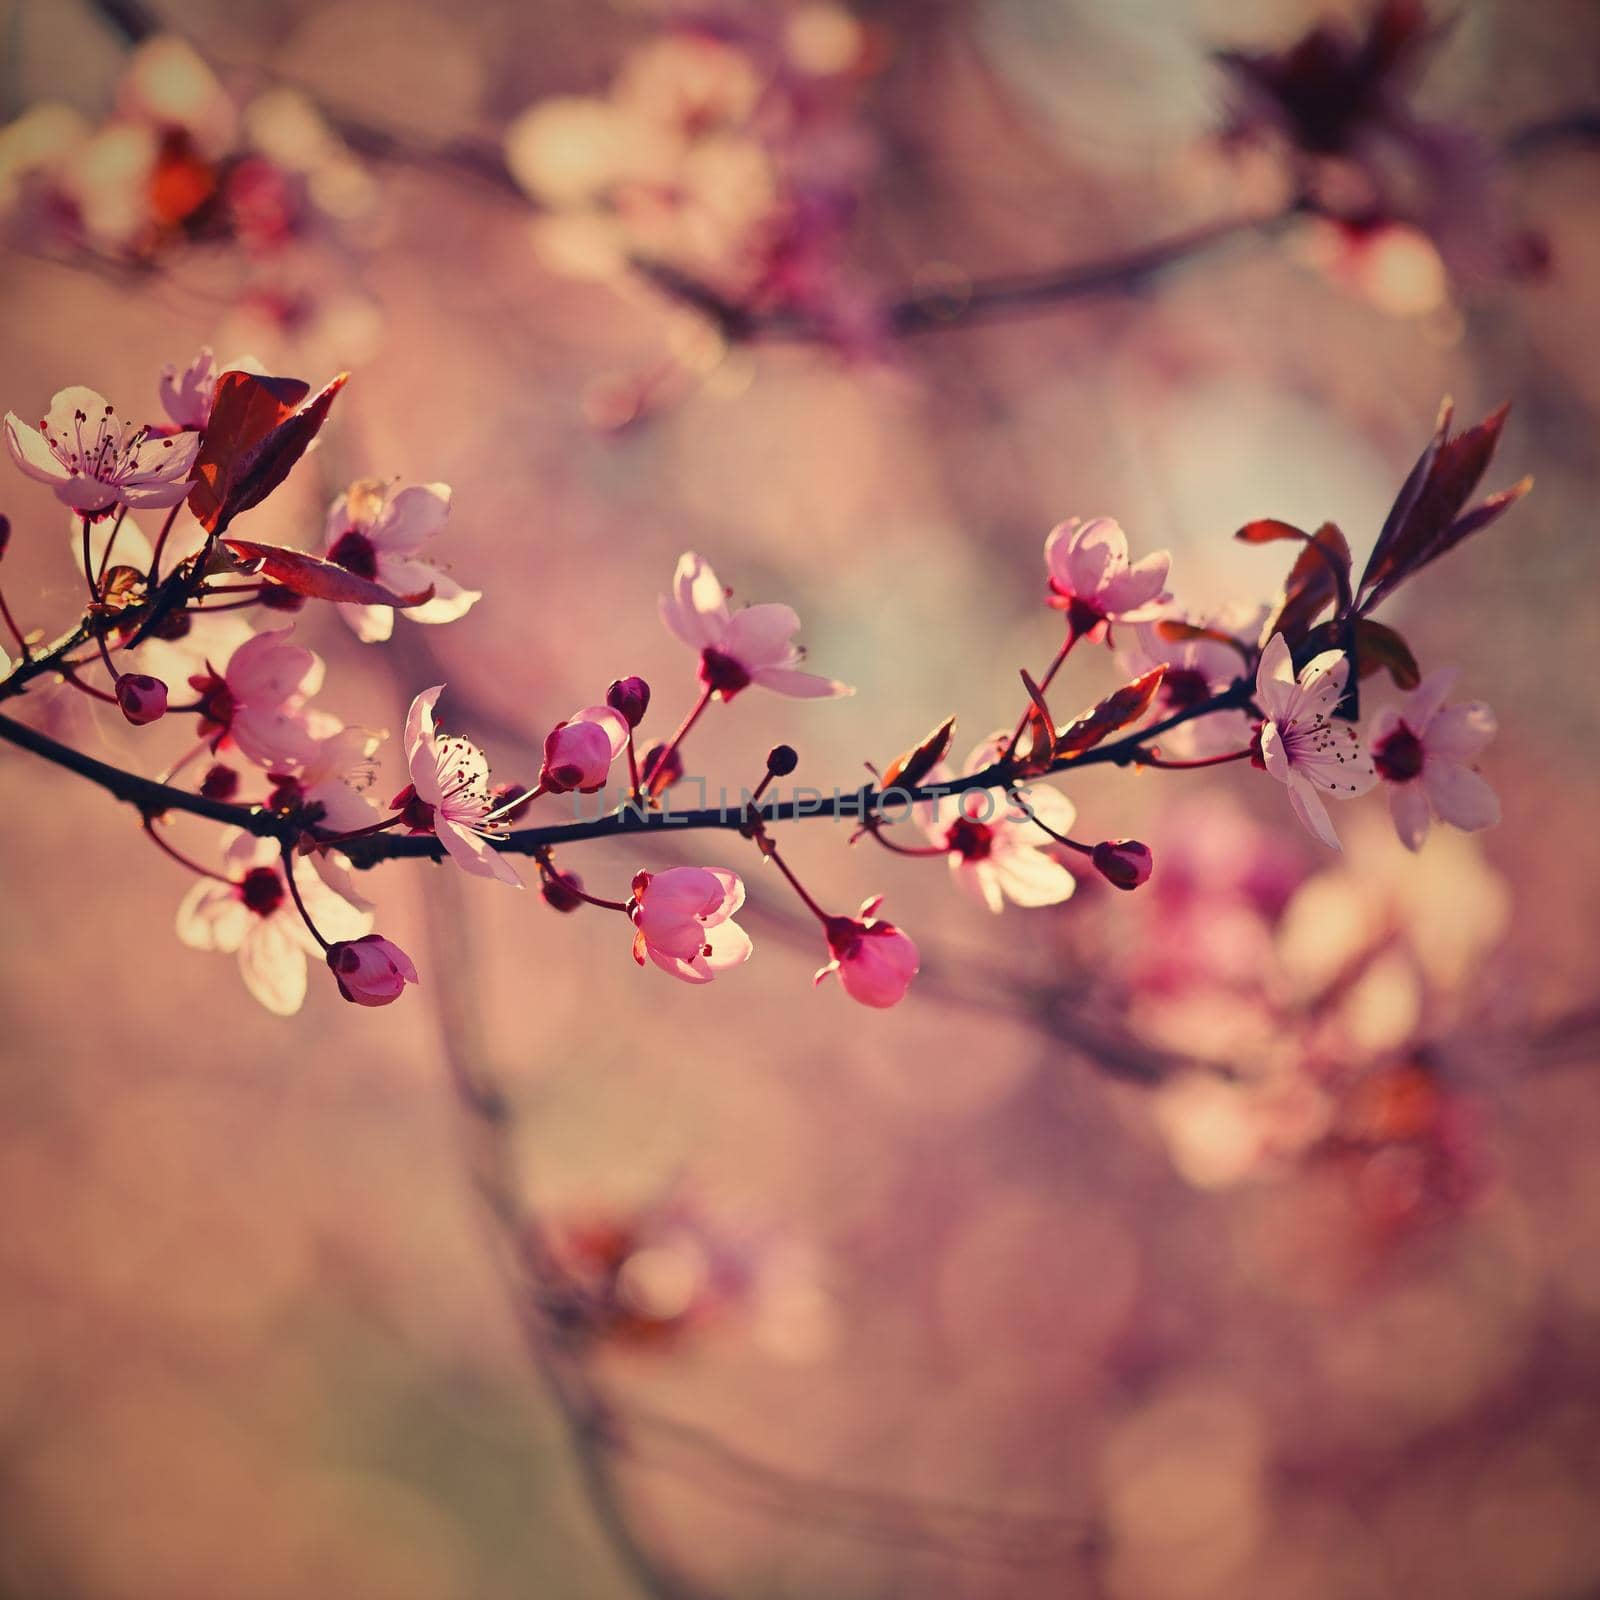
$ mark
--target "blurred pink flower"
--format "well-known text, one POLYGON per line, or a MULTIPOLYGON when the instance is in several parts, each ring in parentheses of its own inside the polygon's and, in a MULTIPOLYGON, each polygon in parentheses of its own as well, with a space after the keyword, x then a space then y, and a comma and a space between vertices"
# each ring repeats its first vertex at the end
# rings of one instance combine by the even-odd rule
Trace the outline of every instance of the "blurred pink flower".
POLYGON ((554 794, 575 790, 591 794, 604 786, 613 761, 627 745, 628 723, 620 712, 606 706, 590 706, 555 727, 545 739, 540 784, 554 794))
POLYGON ((1368 792, 1377 780, 1371 757, 1363 751, 1355 727, 1330 721, 1345 688, 1349 663, 1340 651, 1323 652, 1306 665, 1296 682, 1290 650, 1281 633, 1275 634, 1264 650, 1257 672, 1256 697, 1265 717, 1260 736, 1261 759, 1267 772, 1287 787, 1292 808, 1305 827, 1330 848, 1341 848, 1318 789, 1344 798, 1368 792))
POLYGON ((825 933, 832 960, 815 974, 814 982, 819 984, 830 974, 836 971, 847 994, 860 1003, 875 1008, 889 1008, 900 1002, 920 967, 920 955, 914 940, 891 923, 878 919, 875 914, 882 901, 881 895, 864 902, 856 918, 831 917, 826 920, 825 933))
POLYGON ((683 554, 676 569, 672 596, 661 597, 660 614, 667 628, 688 646, 700 652, 699 681, 726 701, 752 683, 784 695, 800 698, 826 698, 852 694, 854 689, 834 680, 796 669, 803 653, 791 640, 800 625, 798 615, 785 604, 759 604, 730 613, 726 592, 709 565, 695 553, 683 554))
POLYGON ((267 767, 297 764, 310 756, 315 740, 305 721, 304 703, 322 684, 323 661, 309 649, 286 642, 293 626, 254 634, 232 651, 220 675, 214 667, 188 680, 200 697, 199 733, 211 739, 214 752, 231 742, 249 759, 267 767))
POLYGON ((1497 795, 1471 764, 1497 731, 1494 712, 1484 702, 1471 702, 1445 708, 1444 701, 1457 676, 1453 668, 1431 673, 1401 707, 1384 707, 1373 720, 1369 741, 1376 773, 1388 789, 1392 815, 1399 838, 1412 851, 1420 849, 1433 817, 1468 832, 1495 825, 1501 819, 1497 795))
POLYGON ((722 868, 679 867, 654 874, 642 871, 634 877, 630 916, 636 930, 633 953, 640 966, 648 958, 664 971, 692 984, 708 983, 722 972, 748 960, 753 950, 749 936, 731 919, 743 903, 745 892, 741 878, 722 868))
POLYGON ((376 775, 372 757, 381 740, 379 736, 364 728, 346 727, 313 738, 304 757, 296 763, 274 768, 269 775, 273 787, 270 802, 275 809, 304 808, 322 828, 335 832, 354 832, 379 820, 378 810, 362 791, 369 787, 376 775))
MULTIPOLYGON (((1042 785, 1030 785, 1015 804, 1002 789, 969 790, 951 799, 918 802, 915 817, 932 843, 947 850, 951 871, 959 886, 998 914, 1007 900, 1020 907, 1040 907, 1062 903, 1073 895, 1078 880, 1052 853, 1053 840, 1035 824, 1034 817, 1055 833, 1068 835, 1076 819, 1075 807, 1061 792, 1042 785)), ((963 771, 969 774, 983 770, 996 760, 997 740, 987 739, 974 749, 963 771)), ((941 765, 930 773, 926 783, 935 786, 951 781, 949 769, 941 765)))
MULTIPOLYGON (((177 937, 190 948, 237 954, 245 987, 265 1008, 281 1016, 298 1012, 306 991, 306 956, 321 957, 323 951, 301 918, 284 879, 281 855, 277 843, 236 831, 224 849, 225 883, 209 878, 197 882, 182 901, 177 918, 177 937)), ((370 916, 328 887, 306 857, 295 861, 295 886, 322 935, 333 940, 356 939, 370 928, 370 916)))
MULTIPOLYGON (((1247 657, 1230 645, 1214 638, 1165 639, 1160 632, 1161 622, 1186 620, 1176 617, 1140 623, 1118 637, 1118 661, 1132 679, 1158 666, 1167 667, 1151 709, 1159 719, 1193 708, 1225 690, 1245 671, 1247 657)), ((1179 758, 1203 757, 1241 748, 1249 740, 1250 728, 1246 714, 1242 711, 1213 712, 1162 734, 1159 746, 1166 755, 1179 758)), ((1252 650, 1266 617, 1266 608, 1242 606, 1199 621, 1198 625, 1239 639, 1252 650)))
POLYGON ((442 736, 436 731, 433 710, 444 685, 423 691, 411 702, 404 735, 412 784, 394 800, 395 807, 404 809, 407 824, 413 832, 432 832, 439 838, 447 853, 465 871, 520 887, 521 881, 515 870, 488 843, 501 831, 484 822, 495 806, 486 757, 473 743, 459 736, 442 736))
POLYGON ((92 390, 78 385, 56 393, 48 414, 35 429, 8 411, 4 424, 7 445, 19 469, 30 478, 52 485, 57 498, 80 513, 98 513, 115 506, 166 508, 180 503, 188 492, 188 477, 199 446, 198 434, 153 435, 148 426, 116 422, 113 407, 92 390))
POLYGON ((1171 596, 1164 591, 1170 564, 1170 553, 1161 550, 1130 566, 1126 535, 1114 519, 1099 517, 1085 522, 1075 517, 1058 525, 1048 537, 1044 551, 1049 571, 1049 605, 1066 613, 1070 633, 1096 640, 1105 634, 1107 623, 1153 621, 1171 596))
MULTIPOLYGON (((482 595, 464 588, 420 551, 444 530, 450 511, 452 490, 444 483, 399 487, 372 479, 357 480, 330 507, 324 530, 323 553, 328 560, 401 596, 432 590, 431 598, 405 612, 411 620, 432 625, 453 621, 465 615, 482 595)), ((363 642, 381 642, 391 636, 394 620, 394 608, 381 605, 340 605, 340 615, 363 642)))
POLYGON ((351 941, 335 941, 326 952, 327 964, 335 976, 341 995, 348 1001, 365 1006, 387 1005, 400 997, 406 984, 418 984, 416 967, 407 954, 389 940, 373 933, 351 941))

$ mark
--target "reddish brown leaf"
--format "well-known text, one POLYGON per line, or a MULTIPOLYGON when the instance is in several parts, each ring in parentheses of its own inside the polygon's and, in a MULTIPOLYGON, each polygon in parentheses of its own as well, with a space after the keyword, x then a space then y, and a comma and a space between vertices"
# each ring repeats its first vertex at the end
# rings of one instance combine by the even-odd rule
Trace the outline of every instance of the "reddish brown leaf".
POLYGON ((1308 541, 1312 536, 1297 527, 1276 519, 1260 519, 1250 522, 1238 530, 1233 537, 1236 541, 1252 544, 1259 544, 1284 540, 1308 541))
POLYGON ((208 531, 220 533, 235 516, 259 503, 281 483, 312 441, 349 374, 340 374, 308 403, 301 406, 309 387, 299 380, 272 378, 232 370, 221 375, 193 475, 195 480, 188 502, 191 511, 208 531))
POLYGON ((1301 642, 1320 613, 1348 590, 1351 556, 1347 541, 1337 526, 1327 522, 1308 540, 1292 567, 1284 587, 1261 632, 1259 643, 1264 646, 1274 634, 1282 632, 1292 648, 1301 642))
POLYGON ((917 744, 890 763, 882 776, 881 785, 884 790, 895 787, 915 788, 925 781, 929 774, 947 755, 952 743, 955 717, 951 716, 928 734, 917 744))
POLYGON ((342 603, 373 604, 403 609, 423 604, 434 594, 432 586, 415 594, 401 595, 333 563, 303 551, 231 538, 221 541, 230 554, 242 563, 246 571, 269 579, 301 595, 342 603))
POLYGON ((1415 571, 1499 515, 1520 494, 1509 490, 1510 499, 1494 498, 1501 503, 1462 516, 1462 510, 1477 487, 1494 454, 1510 406, 1504 404, 1482 422, 1451 439, 1447 434, 1452 412, 1446 402, 1434 438, 1413 469, 1391 511, 1363 573, 1360 587, 1365 611, 1415 571))
POLYGON ((1355 655, 1359 677, 1364 679, 1381 670, 1387 670, 1396 686, 1405 691, 1415 689, 1421 681, 1421 670, 1409 646, 1400 634, 1386 625, 1364 618, 1357 623, 1355 633, 1355 655))
POLYGON ((1078 756, 1097 745, 1113 733, 1137 721, 1147 713, 1159 689, 1166 667, 1162 664, 1105 698, 1061 732, 1055 743, 1055 754, 1058 759, 1078 756))
POLYGON ((1166 642, 1207 641, 1222 644, 1236 651, 1247 664, 1253 664, 1254 654, 1251 645, 1221 629, 1189 623, 1174 619, 1160 619, 1154 625, 1157 635, 1166 642))

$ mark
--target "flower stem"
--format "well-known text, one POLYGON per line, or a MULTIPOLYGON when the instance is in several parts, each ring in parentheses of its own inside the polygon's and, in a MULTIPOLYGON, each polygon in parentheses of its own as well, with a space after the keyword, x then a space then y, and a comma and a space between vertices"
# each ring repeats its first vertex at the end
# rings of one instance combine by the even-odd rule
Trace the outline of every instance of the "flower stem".
POLYGON ((181 499, 169 511, 159 532, 153 552, 147 580, 147 588, 151 593, 158 587, 161 559, 167 542, 176 520, 185 502, 181 499))
POLYGON ((1236 751, 1204 758, 1184 759, 1165 759, 1154 749, 1137 753, 1133 759, 1133 764, 1166 770, 1193 770, 1219 766, 1251 758, 1253 752, 1250 747, 1236 751))
POLYGON ((653 794, 660 794, 666 786, 664 778, 670 767, 671 760, 683 741, 711 701, 714 691, 710 685, 704 687, 697 701, 662 751, 656 762, 649 786, 653 794))
POLYGON ((824 925, 829 921, 829 916, 806 890, 769 840, 762 844, 763 854, 776 865, 779 871, 786 879, 809 911, 824 925))
POLYGON ((294 845, 286 839, 281 842, 284 877, 292 899, 300 916, 313 937, 325 952, 331 948, 329 941, 323 938, 313 921, 306 907, 296 880, 294 869, 295 862, 294 845))
POLYGON ((143 822, 143 830, 152 843, 169 858, 194 873, 212 880, 231 885, 236 881, 223 874, 200 864, 161 838, 155 827, 154 818, 147 815, 143 822))
MULTIPOLYGON (((1069 625, 1063 644, 1037 685, 1041 697, 1048 689, 1071 652, 1080 635, 1069 625)), ((1013 756, 1032 715, 1033 707, 1031 703, 1024 712, 1003 751, 1001 759, 1006 762, 1013 756)))
POLYGON ((2 590, 0 590, 0 615, 16 641, 21 653, 21 658, 25 663, 31 659, 31 651, 25 635, 18 625, 10 609, 2 590))

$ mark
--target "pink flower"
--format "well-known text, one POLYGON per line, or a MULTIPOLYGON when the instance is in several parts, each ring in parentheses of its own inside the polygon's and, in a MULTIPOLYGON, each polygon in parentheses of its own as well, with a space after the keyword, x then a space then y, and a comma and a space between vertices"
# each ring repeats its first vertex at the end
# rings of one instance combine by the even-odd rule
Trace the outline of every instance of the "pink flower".
POLYGON ((486 756, 462 736, 442 736, 436 731, 433 709, 445 686, 439 685, 416 696, 408 712, 405 737, 411 784, 394 803, 404 809, 411 832, 434 832, 451 858, 465 871, 521 887, 520 877, 489 842, 503 831, 486 821, 495 806, 486 756))
POLYGON ((1453 668, 1430 674, 1400 708, 1386 707, 1377 714, 1372 726, 1370 741, 1375 772, 1389 789, 1391 812, 1399 838, 1413 852, 1421 847, 1433 817, 1466 831, 1477 831, 1500 821, 1499 799, 1471 763, 1497 731, 1494 713, 1484 702, 1471 702, 1445 708, 1444 701, 1457 676, 1453 668))
MULTIPOLYGON (((456 620, 468 612, 482 593, 465 589, 421 552, 432 539, 443 532, 450 513, 451 488, 441 483, 402 487, 373 479, 356 480, 331 506, 323 533, 325 558, 404 597, 433 589, 431 598, 405 613, 411 620, 432 625, 456 620)), ((393 633, 394 609, 383 605, 340 606, 340 614, 363 642, 381 642, 393 633)))
POLYGON ((626 748, 629 725, 621 713, 606 706, 590 706, 555 727, 546 738, 540 784, 554 794, 576 789, 583 793, 594 793, 604 786, 613 760, 626 748))
POLYGON ((312 739, 302 760, 273 769, 269 775, 273 787, 269 803, 277 810, 303 809, 318 826, 331 832, 344 833, 360 830, 379 820, 378 810, 363 792, 375 780, 376 772, 372 757, 381 741, 380 736, 360 727, 336 728, 334 732, 312 739))
MULTIPOLYGON (((281 1016, 298 1012, 306 992, 306 955, 320 957, 323 952, 298 913, 284 878, 280 850, 274 842, 237 831, 224 850, 224 866, 229 882, 207 879, 197 882, 186 896, 177 914, 177 936, 190 948, 237 954, 246 989, 267 1009, 281 1016)), ((360 938, 371 926, 371 917, 327 886, 307 857, 295 861, 295 884, 322 936, 339 940, 360 938)))
MULTIPOLYGON (((1167 667, 1151 709, 1157 720, 1193 708, 1229 688, 1246 670, 1247 657, 1227 643, 1211 638, 1167 639, 1160 634, 1161 620, 1139 623, 1119 637, 1118 661, 1132 679, 1158 666, 1167 667)), ((1248 716, 1241 711, 1213 712, 1162 734, 1159 745, 1166 755, 1184 759, 1214 755, 1241 748, 1251 737, 1248 716)), ((1266 617, 1266 607, 1230 609, 1198 625, 1237 638, 1253 649, 1266 617)))
POLYGON ((741 878, 722 868, 678 867, 654 874, 642 871, 634 877, 630 916, 636 929, 633 956, 642 967, 647 958, 670 974, 692 984, 708 983, 722 972, 748 960, 753 950, 749 936, 731 919, 743 903, 745 892, 741 878))
POLYGON ((386 1006, 400 997, 406 984, 418 984, 417 970, 408 955, 389 940, 373 933, 352 941, 335 941, 326 952, 326 959, 344 999, 363 1006, 386 1006))
POLYGON ((860 1003, 877 1008, 890 1008, 903 998, 921 963, 918 948, 909 936, 890 923, 875 918, 882 896, 865 901, 856 918, 829 917, 824 927, 832 960, 815 974, 814 984, 836 971, 848 995, 860 1003))
POLYGON ((727 593, 706 561, 691 552, 681 556, 675 573, 673 595, 661 598, 660 614, 669 631, 700 654, 699 680, 726 701, 752 683, 784 695, 800 698, 825 698, 853 694, 853 689, 839 682, 796 669, 803 652, 791 641, 800 624, 792 608, 779 604, 751 605, 734 614, 728 607, 727 593))
POLYGON ((181 430, 203 431, 208 423, 218 380, 223 371, 241 371, 264 376, 265 370, 255 358, 243 357, 219 368, 210 347, 202 347, 188 367, 183 369, 170 363, 164 366, 160 381, 160 396, 163 407, 174 425, 181 430))
POLYGON ((1362 750, 1356 729, 1348 723, 1334 724, 1330 719, 1345 689, 1349 663, 1340 651, 1323 652, 1306 665, 1296 682, 1290 650, 1281 634, 1275 634, 1264 650, 1257 671, 1256 698, 1265 718, 1260 734, 1261 759, 1266 771, 1287 787, 1292 808, 1305 827, 1330 848, 1341 848, 1319 791, 1350 798, 1370 790, 1377 780, 1371 757, 1362 750))
MULTIPOLYGON (((1075 808, 1063 794, 1046 786, 1032 785, 1021 795, 1021 805, 1012 802, 1003 789, 969 790, 955 797, 918 803, 917 818, 931 842, 947 850, 951 870, 959 886, 998 914, 1007 900, 1023 908, 1061 904, 1074 894, 1077 879, 1051 852, 1053 840, 1033 822, 1035 817, 1056 833, 1069 834, 1075 820, 1075 808)), ((1007 739, 1004 735, 983 741, 972 753, 964 770, 970 774, 991 765, 1007 739)), ((950 771, 941 766, 929 774, 928 784, 949 783, 950 771)))
POLYGON ((116 421, 113 407, 94 391, 80 385, 57 392, 47 415, 35 429, 8 411, 4 423, 6 442, 18 467, 26 476, 51 485, 58 499, 80 513, 100 513, 114 506, 165 508, 178 504, 189 492, 188 478, 199 446, 199 434, 153 435, 149 427, 116 421))
POLYGON ((168 701, 167 684, 152 676, 139 673, 124 673, 117 679, 114 690, 119 707, 126 720, 134 726, 144 726, 159 720, 166 712, 168 701))
POLYGON ((267 767, 297 765, 311 756, 315 740, 305 721, 304 701, 320 687, 324 670, 322 660, 306 648, 286 642, 293 626, 255 634, 233 651, 222 674, 213 668, 189 678, 200 699, 199 733, 211 738, 213 751, 233 742, 248 759, 267 767))
POLYGON ((1164 591, 1171 559, 1168 551, 1157 552, 1130 566, 1126 535, 1116 521, 1102 517, 1084 522, 1076 517, 1059 524, 1048 537, 1044 551, 1049 571, 1049 605, 1066 613, 1070 633, 1095 640, 1103 636, 1108 623, 1152 621, 1171 597, 1164 591))

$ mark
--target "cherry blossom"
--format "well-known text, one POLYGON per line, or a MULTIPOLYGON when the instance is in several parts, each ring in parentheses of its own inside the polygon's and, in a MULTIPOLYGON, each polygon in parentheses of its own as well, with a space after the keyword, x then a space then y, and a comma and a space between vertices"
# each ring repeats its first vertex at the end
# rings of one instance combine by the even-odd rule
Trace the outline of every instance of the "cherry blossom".
POLYGON ((856 918, 830 917, 823 923, 831 960, 815 974, 813 982, 817 984, 836 971, 847 994, 860 1003, 876 1008, 890 1008, 903 998, 920 965, 920 954, 914 941, 896 926, 875 916, 882 901, 881 895, 864 902, 856 918))
MULTIPOLYGON (((1038 823, 1060 835, 1069 834, 1077 815, 1071 802, 1058 791, 1044 785, 1030 785, 1018 803, 1012 801, 1002 789, 968 790, 953 798, 919 802, 916 815, 931 843, 947 850, 952 875, 962 889, 999 914, 1007 900, 1020 907, 1039 907, 1064 903, 1076 890, 1077 878, 1051 853, 1055 843, 1038 823)), ((963 770, 970 775, 991 765, 1007 740, 1003 734, 978 744, 963 770)), ((951 781, 949 770, 942 766, 933 770, 927 782, 934 786, 951 781)))
POLYGON ((1171 596, 1164 591, 1170 564, 1169 552, 1156 552, 1130 566, 1126 534, 1115 520, 1099 516, 1086 522, 1074 517, 1058 525, 1046 539, 1045 556, 1049 572, 1049 605, 1065 612, 1070 636, 1096 640, 1104 636, 1111 622, 1141 622, 1155 619, 1171 596))
POLYGON ((789 697, 826 698, 853 694, 854 690, 840 682, 796 669, 803 653, 791 640, 800 625, 798 615, 785 604, 758 604, 731 613, 727 594, 711 567, 695 553, 685 553, 677 564, 672 595, 660 599, 660 614, 669 631, 700 654, 699 680, 726 702, 752 683, 789 697))
POLYGON ((1444 702, 1457 676, 1453 668, 1430 673, 1401 707, 1384 707, 1373 720, 1370 737, 1373 765, 1388 791, 1394 824, 1400 840, 1412 851, 1420 849, 1433 817, 1468 832, 1495 825, 1501 816, 1497 796, 1471 763, 1496 733, 1496 718, 1484 702, 1470 702, 1445 708, 1444 702))
POLYGON ((723 868, 676 867, 659 873, 639 872, 633 880, 629 914, 636 930, 633 948, 634 959, 642 966, 647 959, 677 978, 692 984, 708 983, 725 970, 748 961, 753 949, 748 935, 732 919, 745 899, 744 883, 735 873, 723 868))
MULTIPOLYGON (((444 530, 451 509, 451 487, 442 483, 405 486, 365 478, 354 483, 331 505, 324 528, 323 553, 328 560, 401 596, 433 591, 429 599, 405 612, 414 621, 430 624, 448 623, 465 615, 481 596, 481 592, 465 589, 421 551, 444 530)), ((340 615, 363 642, 380 642, 392 636, 394 608, 382 605, 340 605, 340 615)))
POLYGON ((1372 758, 1363 751, 1355 727, 1330 720, 1346 687, 1349 665, 1341 651, 1325 651, 1307 664, 1296 682, 1290 650, 1281 633, 1275 634, 1264 650, 1257 672, 1256 697, 1265 718, 1260 734, 1261 759, 1266 771, 1287 787, 1292 810, 1310 832, 1332 849, 1341 848, 1319 790, 1347 799, 1369 791, 1377 781, 1372 758))
MULTIPOLYGON (((1140 622, 1118 637, 1118 661, 1131 677, 1139 677, 1158 665, 1166 668, 1151 709, 1157 720, 1192 709, 1228 689, 1247 667, 1240 650, 1218 638, 1190 637, 1173 640, 1162 637, 1160 622, 1140 622)), ((1160 736, 1162 752, 1178 758, 1199 758, 1239 748, 1248 742, 1251 726, 1243 710, 1229 710, 1198 717, 1160 736)), ((1266 618, 1266 607, 1234 607, 1199 622, 1198 627, 1254 644, 1266 618)))
POLYGON ((358 939, 331 943, 326 953, 327 964, 334 975, 341 995, 350 1002, 369 1007, 387 1005, 399 998, 406 984, 418 984, 416 967, 408 955, 390 940, 372 932, 358 939))
POLYGON ((114 408, 92 389, 76 386, 59 391, 36 429, 8 411, 4 423, 6 441, 16 465, 26 476, 51 485, 58 499, 82 514, 97 514, 119 504, 134 508, 164 508, 176 505, 188 495, 188 478, 200 442, 197 434, 158 435, 145 426, 116 420, 114 408))
MULTIPOLYGON (((237 954, 241 975, 249 992, 269 1011, 292 1016, 302 1006, 307 984, 306 956, 322 957, 323 950, 302 919, 286 883, 280 850, 275 842, 234 831, 225 846, 223 858, 227 882, 208 877, 197 882, 182 901, 177 918, 177 935, 188 948, 237 954)), ((329 888, 306 858, 295 861, 295 887, 322 936, 337 940, 358 939, 370 929, 371 917, 329 888)))
POLYGON ((607 706, 589 706, 556 726, 545 739, 540 785, 554 794, 575 790, 593 794, 605 785, 612 763, 627 745, 629 723, 620 712, 607 706))
MULTIPOLYGON (((364 728, 345 727, 313 739, 304 758, 292 766, 275 767, 268 775, 273 788, 270 802, 276 810, 301 809, 322 828, 338 833, 353 832, 370 826, 380 818, 378 809, 361 791, 370 786, 376 776, 372 758, 382 737, 364 728)), ((313 720, 310 731, 319 731, 313 720)))
POLYGON ((521 879, 508 862, 489 843, 504 832, 487 820, 495 807, 487 759, 474 744, 462 737, 441 735, 435 727, 434 708, 445 686, 439 685, 422 692, 413 700, 406 719, 405 740, 411 783, 393 802, 413 833, 435 833, 448 854, 464 871, 521 887, 521 879))
POLYGON ((322 660, 308 649, 287 642, 293 626, 256 633, 232 652, 220 674, 213 666, 188 680, 199 696, 200 734, 210 739, 213 752, 233 743, 247 758, 263 766, 296 765, 310 757, 315 741, 304 715, 305 700, 320 687, 324 670, 322 660))
POLYGON ((226 371, 241 371, 264 375, 266 369, 254 357, 245 356, 219 367, 210 346, 201 348, 187 367, 181 368, 171 362, 163 368, 159 388, 162 405, 174 425, 181 430, 203 431, 209 419, 219 377, 226 371))

